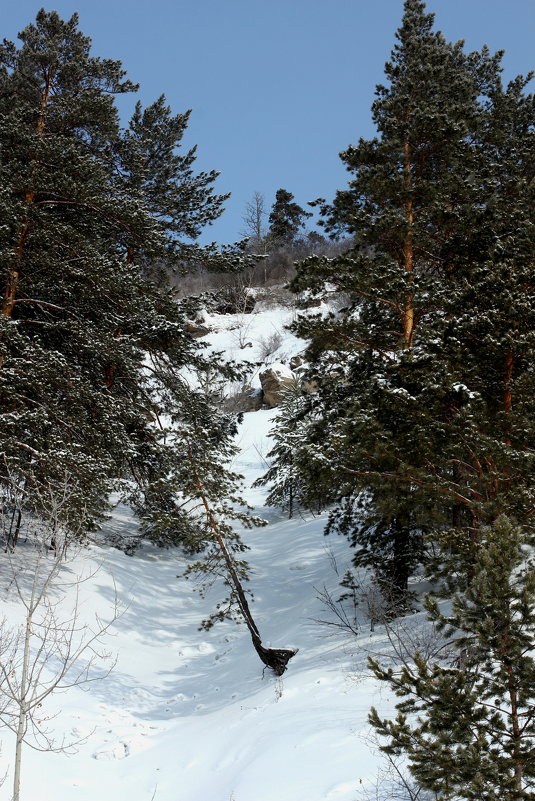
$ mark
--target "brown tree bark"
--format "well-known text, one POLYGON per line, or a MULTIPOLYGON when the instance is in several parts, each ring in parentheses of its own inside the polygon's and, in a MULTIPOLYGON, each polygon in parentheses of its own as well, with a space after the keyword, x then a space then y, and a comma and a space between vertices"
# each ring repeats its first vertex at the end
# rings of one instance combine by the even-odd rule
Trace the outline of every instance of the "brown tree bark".
MULTIPOLYGON (((14 307, 21 274, 21 267, 25 246, 30 229, 29 214, 19 228, 13 264, 9 270, 4 291, 1 312, 3 317, 8 318, 12 317, 14 307)), ((46 122, 46 112, 51 93, 53 76, 52 68, 43 69, 44 83, 35 132, 38 137, 42 138, 45 130, 46 122)), ((31 187, 25 191, 24 199, 28 207, 34 203, 35 197, 35 187, 31 187)), ((32 172, 32 184, 35 171, 35 162, 32 172)))
MULTIPOLYGON (((412 283, 414 268, 414 248, 412 227, 414 222, 414 207, 412 198, 408 197, 404 204, 407 229, 403 245, 403 266, 410 285, 412 283)), ((415 321, 414 316, 414 295, 410 291, 406 298, 402 314, 403 338, 403 349, 411 349, 413 342, 415 321)), ((412 184, 412 171, 410 147, 410 142, 404 142, 403 154, 404 182, 406 191, 410 191, 412 184)))
POLYGON ((268 667, 272 669, 277 676, 281 676, 285 671, 290 660, 297 652, 296 650, 267 648, 263 646, 258 628, 252 616, 244 589, 234 565, 233 559, 227 547, 216 520, 212 512, 197 471, 192 463, 193 472, 195 485, 201 498, 209 524, 214 534, 215 539, 222 553, 227 569, 231 585, 235 592, 241 614, 249 630, 254 647, 261 661, 268 667))

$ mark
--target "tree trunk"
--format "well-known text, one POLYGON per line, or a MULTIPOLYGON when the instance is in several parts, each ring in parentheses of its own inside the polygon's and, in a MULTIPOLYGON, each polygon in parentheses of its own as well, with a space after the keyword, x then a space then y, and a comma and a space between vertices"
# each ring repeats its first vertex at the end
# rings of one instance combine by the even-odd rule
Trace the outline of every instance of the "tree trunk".
POLYGON ((393 563, 388 575, 382 582, 381 590, 385 600, 389 618, 394 618, 406 613, 408 606, 408 588, 409 572, 408 561, 410 542, 410 526, 408 516, 405 512, 399 512, 392 521, 391 526, 393 538, 392 549, 393 563))
MULTIPOLYGON (((403 264, 405 272, 409 282, 412 283, 414 267, 414 251, 412 226, 414 221, 413 201, 410 197, 405 200, 405 217, 407 226, 407 230, 403 244, 403 264)), ((405 299, 402 316, 403 334, 403 345, 404 349, 409 349, 412 347, 414 334, 414 296, 410 291, 405 299)), ((412 170, 410 158, 410 146, 409 142, 405 142, 403 151, 404 165, 404 184, 407 191, 411 190, 412 178, 412 170)))
POLYGON ((26 726, 26 712, 25 705, 21 702, 19 709, 19 717, 16 735, 15 757, 14 766, 13 793, 13 801, 20 801, 20 795, 21 763, 22 748, 26 726))
POLYGON ((290 452, 289 462, 290 470, 290 480, 288 498, 288 518, 292 519, 293 515, 294 499, 294 481, 293 460, 293 456, 290 452))
MULTIPOLYGON (((511 385, 515 360, 513 353, 508 353, 505 360, 504 381, 504 390, 503 407, 506 417, 510 416, 512 405, 512 390, 511 385)), ((506 420, 504 427, 504 442, 507 446, 511 446, 510 429, 511 424, 509 420, 506 420)))
MULTIPOLYGON (((30 228, 30 221, 28 217, 21 225, 19 229, 14 257, 14 262, 8 273, 3 299, 1 312, 3 317, 11 318, 19 285, 21 264, 26 242, 30 228)), ((43 89, 35 131, 38 137, 42 138, 45 129, 46 119, 46 110, 50 97, 53 75, 49 68, 45 74, 45 83, 43 89)), ((28 207, 35 201, 35 190, 31 186, 25 193, 24 198, 28 207)), ((31 173, 35 172, 35 163, 31 173)))
POLYGON ((16 736, 14 768, 13 789, 13 801, 20 801, 20 789, 22 748, 26 733, 28 713, 28 704, 26 698, 28 691, 28 680, 30 657, 30 645, 32 622, 34 608, 35 586, 36 578, 34 577, 31 600, 27 610, 24 641, 24 646, 21 678, 19 696, 17 700, 19 709, 16 736))
POLYGON ((14 551, 17 545, 22 521, 22 511, 21 508, 14 510, 12 517, 8 534, 6 539, 6 543, 8 550, 14 551))
POLYGON ((236 571, 232 557, 221 534, 208 502, 206 495, 203 491, 201 481, 195 468, 192 464, 194 475, 195 484, 200 495, 209 523, 222 554, 228 571, 230 582, 235 592, 241 614, 249 630, 254 647, 261 660, 266 666, 271 668, 277 676, 281 676, 285 671, 289 661, 297 652, 297 650, 265 648, 262 643, 259 631, 252 616, 245 592, 239 577, 236 571))

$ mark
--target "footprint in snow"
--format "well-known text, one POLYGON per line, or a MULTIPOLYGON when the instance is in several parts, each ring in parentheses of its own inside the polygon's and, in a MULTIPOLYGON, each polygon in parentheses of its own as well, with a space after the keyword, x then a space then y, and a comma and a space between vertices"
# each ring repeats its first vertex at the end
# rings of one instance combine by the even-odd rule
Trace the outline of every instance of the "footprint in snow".
POLYGON ((229 661, 224 657, 227 655, 223 654, 216 654, 214 658, 214 663, 216 662, 225 663, 223 662, 229 661))
POLYGON ((110 761, 122 759, 130 755, 130 748, 127 742, 119 742, 110 748, 97 751, 92 754, 93 758, 100 761, 110 761))

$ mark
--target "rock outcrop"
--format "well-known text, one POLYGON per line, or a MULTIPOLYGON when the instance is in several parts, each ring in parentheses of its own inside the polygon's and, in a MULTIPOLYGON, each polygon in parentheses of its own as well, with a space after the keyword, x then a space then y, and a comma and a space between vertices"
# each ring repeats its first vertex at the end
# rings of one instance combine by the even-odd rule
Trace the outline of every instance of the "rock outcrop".
POLYGON ((279 405, 281 401, 281 395, 284 390, 290 386, 295 379, 295 374, 288 366, 281 363, 275 363, 259 374, 260 380, 264 397, 264 401, 269 407, 273 408, 279 405))
POLYGON ((186 322, 185 329, 194 339, 200 338, 207 335, 207 334, 211 333, 211 329, 203 323, 193 322, 186 322))

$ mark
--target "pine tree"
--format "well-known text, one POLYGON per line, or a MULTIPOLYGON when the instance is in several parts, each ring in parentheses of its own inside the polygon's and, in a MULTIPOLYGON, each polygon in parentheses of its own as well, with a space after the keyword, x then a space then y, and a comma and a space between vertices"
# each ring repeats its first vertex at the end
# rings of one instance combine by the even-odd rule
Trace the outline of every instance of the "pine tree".
POLYGON ((306 219, 312 216, 311 212, 307 212, 295 202, 293 194, 284 189, 279 189, 276 193, 275 201, 269 216, 269 237, 277 246, 290 245, 294 243, 299 233, 303 227, 306 219))
POLYGON ((173 115, 163 95, 144 110, 138 101, 127 129, 121 132, 119 146, 121 190, 131 197, 135 197, 165 234, 159 243, 144 240, 135 229, 128 232, 125 243, 130 258, 143 263, 151 276, 155 275, 155 267, 163 264, 165 271, 183 271, 198 263, 214 271, 239 265, 239 251, 230 248, 222 252, 206 246, 199 246, 195 241, 207 225, 211 224, 223 213, 223 205, 230 195, 216 195, 212 188, 219 173, 214 171, 195 173, 193 169, 196 156, 196 146, 183 154, 179 152, 188 123, 191 111, 173 115), (149 244, 157 246, 147 250, 149 244))
POLYGON ((262 486, 269 485, 269 492, 266 498, 266 505, 279 507, 288 514, 290 520, 303 501, 300 477, 300 472, 295 462, 304 434, 302 427, 302 414, 306 404, 301 381, 297 378, 282 394, 277 416, 270 435, 276 444, 267 455, 270 466, 264 475, 257 480, 253 486, 262 486))
POLYGON ((244 585, 249 570, 241 555, 246 548, 231 521, 248 527, 262 523, 243 506, 238 490, 239 478, 229 468, 236 423, 220 412, 220 384, 242 375, 234 364, 219 364, 219 353, 208 357, 186 331, 185 304, 177 304, 168 290, 161 265, 182 269, 199 259, 222 268, 239 259, 239 252, 199 248, 192 240, 221 213, 224 197, 212 193, 216 173, 193 173, 194 149, 183 156, 177 154, 189 114, 173 116, 162 97, 144 111, 137 105, 128 130, 121 131, 112 95, 136 88, 125 79, 120 63, 91 57, 89 40, 78 31, 76 14, 65 23, 55 12, 40 11, 35 22, 21 33, 21 47, 5 42, 0 51, 0 138, 3 191, 0 203, 0 265, 4 282, 0 335, 0 392, 4 411, 0 424, 5 456, 0 471, 4 514, 12 513, 8 544, 14 548, 23 516, 43 516, 43 499, 68 487, 57 523, 71 535, 84 536, 106 511, 110 490, 119 490, 140 517, 141 537, 162 546, 177 546, 198 560, 189 569, 222 576, 231 593, 219 606, 214 620, 238 610, 250 628, 253 644, 263 662, 281 675, 294 650, 264 648, 250 611, 244 585))
POLYGON ((481 193, 484 198, 478 213, 473 215, 473 227, 455 264, 455 279, 442 296, 443 317, 434 321, 432 328, 433 349, 442 361, 448 363, 452 378, 457 380, 456 427, 446 453, 456 466, 449 475, 441 464, 442 486, 461 500, 452 521, 454 525, 445 540, 445 548, 458 551, 461 575, 468 570, 481 541, 480 526, 493 522, 502 512, 532 529, 529 524, 535 500, 532 448, 535 437, 533 406, 535 383, 531 366, 534 358, 535 294, 531 275, 535 241, 532 223, 534 206, 533 183, 535 175, 534 97, 523 94, 528 79, 519 77, 504 88, 497 71, 489 88, 489 103, 483 111, 478 140, 481 193), (478 253, 478 260, 466 257, 466 251, 478 253))
MULTIPOLYGON (((319 202, 327 231, 352 235, 354 248, 334 259, 309 258, 300 265, 292 289, 321 295, 327 283, 350 296, 347 307, 340 314, 300 320, 295 329, 310 340, 309 357, 321 387, 317 404, 324 421, 323 459, 329 461, 332 484, 338 484, 343 503, 339 513, 334 512, 330 528, 346 531, 358 547, 354 562, 372 566, 397 595, 405 593, 411 568, 424 557, 425 538, 451 528, 470 540, 483 522, 491 522, 505 508, 513 515, 530 510, 531 482, 523 482, 523 501, 514 508, 494 503, 495 453, 509 449, 495 406, 498 386, 503 400, 506 380, 507 351, 500 358, 499 377, 477 348, 481 341, 475 331, 487 321, 494 326, 494 343, 509 341, 511 316, 495 319, 489 288, 501 270, 505 305, 527 265, 530 165, 527 122, 532 104, 522 96, 522 81, 504 95, 499 83, 499 55, 465 54, 461 42, 453 45, 432 30, 433 18, 420 0, 407 0, 391 61, 385 66, 388 86, 379 86, 372 110, 379 137, 349 148, 341 157, 353 176, 348 189, 338 192, 333 205, 319 202), (497 148, 507 146, 498 131, 507 118, 511 156, 501 175, 496 170, 497 148), (517 257, 515 271, 503 265, 498 253, 507 236, 517 257), (506 190, 510 209, 501 215, 505 226, 499 234, 497 208, 502 208, 506 190), (481 470, 480 487, 473 488, 473 473, 481 470), (522 109, 521 121, 514 122, 518 107, 522 109)), ((509 466, 502 460, 498 480, 504 488, 509 474, 516 487, 527 466, 531 428, 524 406, 518 406, 524 425, 518 428, 518 457, 508 451, 509 466), (520 469, 520 439, 525 450, 520 469)), ((527 355, 533 305, 530 284, 522 278, 529 314, 522 314, 523 357, 514 363, 524 386, 531 386, 527 355)))
POLYGON ((446 638, 442 653, 450 659, 428 661, 421 653, 410 654, 401 668, 384 668, 375 660, 370 663, 377 678, 387 682, 402 700, 397 704, 398 716, 394 721, 381 719, 374 708, 369 719, 380 735, 390 739, 382 748, 389 754, 401 754, 407 758, 411 772, 423 788, 435 791, 440 801, 463 799, 469 801, 527 801, 535 787, 535 761, 532 756, 535 745, 535 661, 533 657, 533 643, 535 635, 535 572, 532 560, 527 558, 526 534, 501 517, 491 529, 485 529, 483 542, 476 555, 471 579, 464 593, 454 593, 451 614, 443 614, 434 600, 428 598, 427 607, 430 619, 446 638))
POLYGON ((183 575, 202 577, 201 591, 203 595, 216 579, 222 580, 229 590, 227 597, 217 603, 215 612, 202 623, 202 628, 209 629, 215 622, 229 618, 246 624, 254 647, 261 661, 281 676, 296 650, 265 647, 251 610, 245 584, 249 577, 249 567, 242 555, 247 549, 235 527, 236 522, 246 528, 265 525, 265 521, 251 514, 252 510, 239 494, 240 476, 231 471, 229 465, 238 450, 233 442, 238 426, 235 418, 214 414, 214 404, 209 396, 196 391, 190 398, 189 406, 174 419, 170 410, 171 426, 164 436, 170 439, 176 458, 169 461, 167 449, 162 452, 163 461, 153 480, 139 490, 136 509, 142 522, 140 537, 149 539, 164 548, 179 544, 192 559, 183 575))
MULTIPOLYGON (((182 368, 206 370, 208 361, 185 330, 184 314, 167 292, 147 278, 147 267, 154 259, 180 253, 179 236, 194 236, 203 224, 219 214, 223 198, 212 194, 213 173, 193 175, 193 152, 181 159, 173 154, 188 117, 173 117, 161 99, 144 114, 137 107, 129 133, 120 131, 113 95, 134 90, 117 61, 97 59, 90 54, 90 40, 79 31, 77 15, 65 22, 54 12, 42 12, 20 35, 20 47, 5 41, 0 49, 0 141, 2 189, 0 201, 0 267, 3 284, 2 314, 0 318, 0 394, 3 409, 0 430, 5 457, 0 469, 6 494, 18 485, 28 514, 37 511, 43 487, 71 487, 62 513, 74 531, 85 531, 96 523, 105 510, 110 489, 144 484, 161 462, 164 447, 156 424, 164 402, 176 410, 189 404, 189 385, 173 379, 182 368), (150 152, 149 140, 156 149, 149 167, 139 165, 150 152)), ((13 540, 20 526, 20 507, 13 509, 13 540)))
MULTIPOLYGON (((108 490, 103 476, 109 475, 118 448, 125 448, 124 424, 115 408, 115 401, 103 392, 105 367, 115 344, 107 329, 106 315, 117 315, 117 299, 123 299, 131 277, 112 248, 117 232, 126 225, 127 211, 110 190, 110 142, 117 134, 117 120, 111 97, 116 93, 132 90, 117 62, 105 62, 89 57, 89 42, 76 29, 76 17, 65 23, 57 15, 39 12, 36 22, 21 33, 21 49, 5 41, 1 50, 1 131, 3 187, 1 260, 3 277, 1 394, 3 403, 2 439, 6 454, 5 472, 23 477, 29 494, 35 484, 70 481, 78 489, 79 508, 72 513, 93 517, 108 490), (91 438, 85 448, 79 433, 91 430, 91 438)), ((128 423, 133 424, 138 415, 134 410, 128 423)), ((132 341, 124 357, 135 349, 132 341)))

